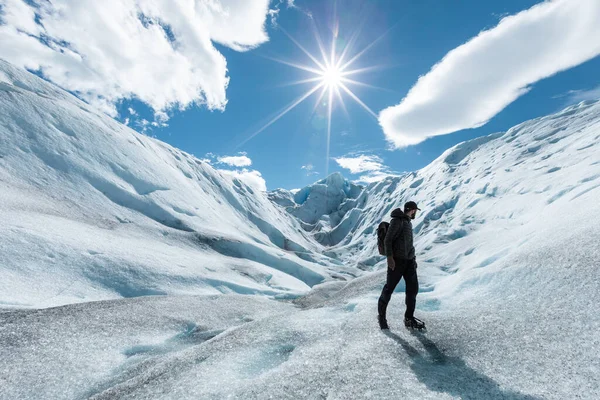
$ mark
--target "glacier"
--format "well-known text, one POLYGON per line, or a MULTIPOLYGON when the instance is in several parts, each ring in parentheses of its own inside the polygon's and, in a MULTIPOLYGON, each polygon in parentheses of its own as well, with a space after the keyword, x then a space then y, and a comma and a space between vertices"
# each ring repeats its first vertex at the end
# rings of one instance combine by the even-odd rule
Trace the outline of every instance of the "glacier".
POLYGON ((210 164, 158 140, 140 134, 97 111, 74 96, 31 74, 0 60, 0 324, 0 399, 146 398, 310 398, 529 399, 600 398, 599 284, 600 280, 600 101, 584 101, 554 114, 527 121, 506 131, 457 144, 423 169, 361 186, 336 173, 297 191, 260 192, 213 168, 210 164), (410 198, 423 210, 414 222, 420 288, 416 315, 427 322, 429 333, 413 334, 400 327, 403 307, 402 281, 388 308, 391 331, 383 334, 376 325, 376 302, 385 278, 385 262, 376 249, 375 228, 395 208, 410 198))
POLYGON ((271 202, 265 193, 256 192, 238 179, 226 176, 203 162, 166 144, 142 135, 92 110, 84 103, 25 72, 2 63, 2 145, 0 151, 2 193, 3 247, 2 255, 4 278, 1 285, 4 305, 43 307, 86 301, 155 294, 259 293, 272 296, 290 296, 303 292, 333 275, 354 276, 319 252, 320 245, 300 228, 300 224, 271 202))

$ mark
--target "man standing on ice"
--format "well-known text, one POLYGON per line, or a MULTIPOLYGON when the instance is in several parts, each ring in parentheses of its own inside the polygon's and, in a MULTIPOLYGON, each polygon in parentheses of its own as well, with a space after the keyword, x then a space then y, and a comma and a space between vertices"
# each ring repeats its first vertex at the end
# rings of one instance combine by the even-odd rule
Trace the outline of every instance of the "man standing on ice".
POLYGON ((384 241, 385 253, 387 257, 387 279, 378 302, 378 320, 381 329, 389 329, 386 317, 386 310, 392 294, 403 276, 406 284, 405 296, 406 308, 404 322, 406 327, 420 330, 425 328, 425 324, 414 317, 416 298, 418 291, 417 266, 414 246, 411 220, 415 219, 418 208, 416 202, 410 201, 404 204, 404 212, 399 208, 394 209, 391 214, 392 218, 384 241))

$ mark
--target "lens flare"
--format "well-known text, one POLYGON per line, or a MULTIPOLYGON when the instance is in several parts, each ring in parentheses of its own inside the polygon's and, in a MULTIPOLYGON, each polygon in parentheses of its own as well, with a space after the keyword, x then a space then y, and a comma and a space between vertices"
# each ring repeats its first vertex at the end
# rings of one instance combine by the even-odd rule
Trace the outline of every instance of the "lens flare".
POLYGON ((353 53, 352 48, 358 35, 358 31, 351 35, 351 39, 343 47, 339 53, 336 48, 336 44, 339 32, 339 24, 335 23, 329 49, 326 49, 316 27, 313 20, 313 30, 319 53, 316 55, 311 53, 286 31, 280 27, 281 31, 309 58, 313 65, 308 66, 295 62, 282 60, 269 57, 271 60, 302 71, 311 75, 301 80, 287 83, 283 86, 298 85, 312 83, 312 87, 303 94, 278 111, 275 116, 241 143, 238 147, 244 144, 270 126, 312 95, 318 92, 318 98, 315 108, 324 100, 327 111, 327 147, 325 175, 328 175, 333 103, 338 100, 345 113, 349 117, 343 98, 345 94, 362 107, 369 114, 377 120, 377 115, 349 88, 354 85, 372 88, 378 88, 367 84, 350 77, 373 70, 378 67, 363 67, 354 69, 350 68, 380 40, 385 34, 370 43, 358 52, 353 53))

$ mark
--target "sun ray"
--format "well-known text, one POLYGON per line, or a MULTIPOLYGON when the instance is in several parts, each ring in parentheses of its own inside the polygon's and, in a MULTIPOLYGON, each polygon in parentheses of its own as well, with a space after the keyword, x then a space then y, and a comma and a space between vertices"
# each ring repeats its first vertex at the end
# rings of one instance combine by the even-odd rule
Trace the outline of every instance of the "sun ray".
POLYGON ((317 43, 317 45, 321 54, 322 60, 323 58, 323 62, 327 67, 327 56, 325 48, 318 30, 314 19, 311 19, 311 27, 313 31, 313 34, 317 43))
POLYGON ((352 70, 343 70, 342 75, 343 77, 348 76, 360 74, 368 72, 371 72, 388 68, 391 68, 391 66, 381 65, 374 65, 376 66, 372 66, 360 68, 352 70))
POLYGON ((312 113, 314 114, 319 105, 322 100, 324 96, 327 91, 327 88, 324 84, 322 87, 322 90, 313 108, 312 113))
POLYGON ((338 66, 337 66, 335 61, 336 57, 336 47, 339 31, 339 27, 338 23, 335 19, 335 14, 337 11, 337 3, 334 3, 334 21, 332 40, 331 46, 330 57, 329 68, 332 69, 338 69, 338 66))
POLYGON ((350 38, 346 43, 337 61, 337 68, 341 68, 344 62, 344 60, 350 50, 354 44, 358 37, 360 32, 361 32, 364 24, 362 22, 359 27, 354 31, 350 38))
POLYGON ((329 176, 328 175, 330 148, 331 127, 332 113, 333 92, 332 88, 329 88, 328 98, 328 113, 327 134, 326 157, 326 161, 325 176, 329 176))
POLYGON ((329 67, 331 69, 338 69, 335 61, 336 57, 336 49, 337 41, 339 34, 339 22, 337 18, 337 2, 338 1, 334 0, 333 7, 333 19, 332 36, 329 67))
POLYGON ((283 60, 268 56, 263 56, 263 57, 284 65, 286 65, 302 70, 316 74, 320 74, 322 70, 321 70, 307 66, 283 60))
POLYGON ((281 84, 274 87, 282 88, 280 87, 287 87, 300 85, 308 83, 321 82, 323 77, 319 76, 317 77, 304 79, 281 84))
POLYGON ((282 32, 292 40, 292 42, 310 58, 321 70, 325 69, 324 65, 320 62, 298 42, 282 28, 281 27, 282 32))
POLYGON ((347 62, 339 69, 344 70, 347 68, 351 65, 374 46, 381 40, 392 30, 395 28, 395 25, 389 29, 380 36, 373 41, 368 45, 361 51, 355 55, 347 62))
POLYGON ((360 105, 370 114, 376 119, 378 119, 378 116, 359 98, 349 89, 347 87, 344 83, 340 83, 340 87, 352 98, 360 105))
POLYGON ((257 135, 266 129, 290 111, 324 85, 323 83, 320 83, 314 87, 298 98, 287 106, 281 111, 273 118, 262 127, 251 135, 246 139, 239 144, 236 148, 238 148, 242 146, 257 135))
MULTIPOLYGON (((328 68, 323 76, 324 82, 327 82, 328 88, 328 104, 327 127, 326 155, 325 172, 325 176, 328 176, 330 151, 333 102, 334 91, 340 84, 341 72, 336 62, 336 44, 339 32, 339 23, 337 20, 337 1, 334 0, 334 6, 333 31, 330 55, 330 61, 328 65, 328 68)), ((328 190, 328 185, 325 189, 328 190)))
POLYGON ((350 38, 347 42, 344 48, 337 61, 338 65, 337 66, 341 69, 345 62, 346 57, 354 45, 358 38, 362 32, 367 21, 367 19, 364 15, 363 17, 354 30, 350 38))
POLYGON ((335 89, 336 96, 340 103, 344 112, 344 113, 349 120, 350 118, 350 116, 338 86, 335 89))
POLYGON ((355 85, 369 88, 384 91, 391 93, 397 93, 396 91, 383 87, 373 85, 358 81, 343 77, 342 76, 341 80, 343 83, 355 85))
POLYGON ((330 69, 339 69, 336 64, 335 61, 336 42, 337 36, 334 36, 331 47, 330 61, 329 66, 330 69))
POLYGON ((364 25, 364 20, 345 44, 338 45, 339 23, 334 16, 334 23, 331 27, 332 33, 331 41, 326 49, 319 33, 315 20, 311 18, 311 26, 321 59, 312 54, 286 31, 281 27, 282 32, 315 64, 308 66, 271 57, 265 57, 274 61, 312 74, 312 76, 285 84, 280 86, 290 86, 315 83, 310 89, 280 110, 264 125, 241 143, 238 147, 243 145, 273 124, 309 97, 317 92, 317 99, 311 113, 311 119, 322 105, 326 108, 326 160, 325 171, 328 176, 329 170, 333 124, 334 102, 338 102, 349 121, 351 116, 344 100, 345 95, 349 96, 373 117, 377 120, 378 116, 346 85, 354 85, 383 90, 387 89, 373 86, 349 77, 381 68, 380 66, 363 67, 350 70, 348 68, 363 55, 370 50, 387 34, 389 30, 346 61, 346 57, 350 55, 364 25))

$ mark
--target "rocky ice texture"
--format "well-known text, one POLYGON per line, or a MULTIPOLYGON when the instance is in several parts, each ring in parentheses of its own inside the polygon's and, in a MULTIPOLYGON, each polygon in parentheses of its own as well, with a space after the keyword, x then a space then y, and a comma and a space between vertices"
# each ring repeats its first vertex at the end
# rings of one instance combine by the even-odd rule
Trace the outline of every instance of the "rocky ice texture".
POLYGON ((334 173, 323 179, 294 193, 280 189, 269 194, 272 201, 284 207, 288 212, 299 220, 306 231, 310 232, 317 241, 323 245, 330 246, 337 244, 348 234, 348 227, 354 224, 356 220, 355 210, 361 205, 359 197, 363 190, 362 186, 349 182, 339 173, 334 173))
POLYGON ((142 135, 98 112, 69 94, 31 74, 0 61, 0 217, 0 257, 2 305, 43 307, 74 302, 156 294, 199 294, 236 293, 278 296, 296 295, 329 278, 332 272, 338 277, 346 275, 338 262, 320 254, 320 245, 301 228, 300 224, 268 199, 266 194, 257 192, 237 179, 221 174, 207 163, 157 140, 142 135))
POLYGON ((177 149, 134 132, 30 74, 0 64, 0 398, 104 399, 125 398, 307 398, 530 399, 599 398, 600 357, 598 353, 600 257, 600 102, 583 102, 555 114, 526 122, 507 131, 455 145, 424 169, 359 188, 335 175, 299 192, 259 193, 177 149), (391 332, 380 333, 375 319, 376 303, 386 274, 385 261, 376 253, 375 226, 408 199, 417 201, 423 210, 414 222, 420 288, 416 315, 427 322, 429 333, 415 336, 401 328, 404 284, 400 282, 388 310, 391 332))

